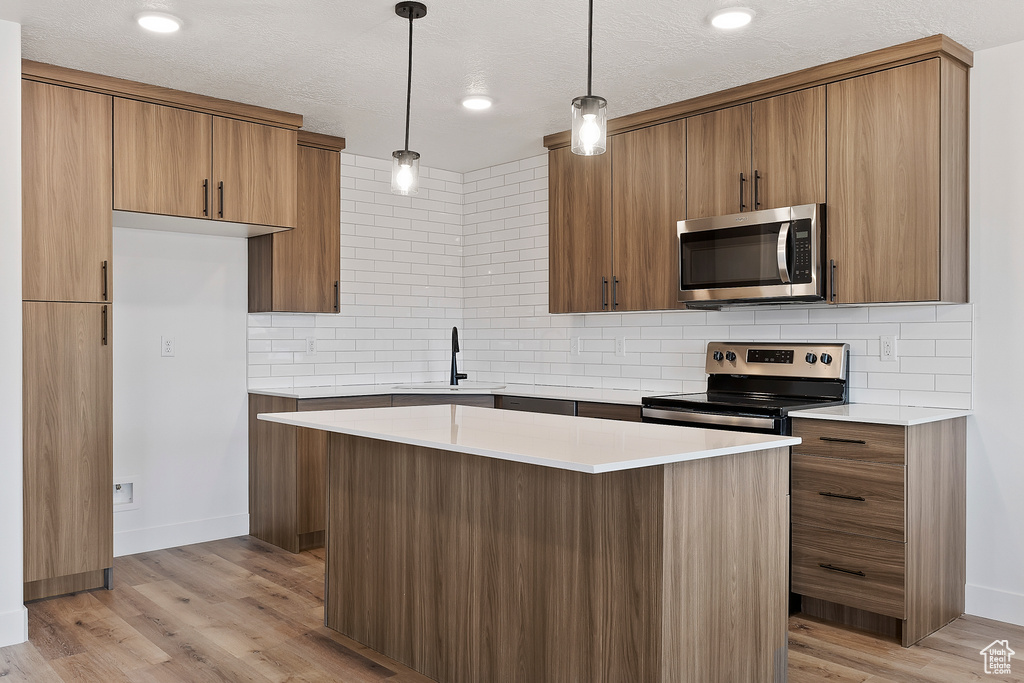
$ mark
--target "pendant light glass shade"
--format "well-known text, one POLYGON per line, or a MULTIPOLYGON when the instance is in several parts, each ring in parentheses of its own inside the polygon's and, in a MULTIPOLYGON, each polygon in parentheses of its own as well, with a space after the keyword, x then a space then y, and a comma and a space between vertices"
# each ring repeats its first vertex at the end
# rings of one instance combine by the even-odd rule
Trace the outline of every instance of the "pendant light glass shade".
POLYGON ((420 154, 414 151, 406 150, 393 151, 392 181, 391 186, 393 194, 406 195, 418 195, 419 175, 419 164, 420 154))
POLYGON ((607 118, 607 102, 603 97, 589 95, 577 97, 572 101, 572 123, 571 150, 574 154, 587 156, 603 154, 606 150, 607 118))

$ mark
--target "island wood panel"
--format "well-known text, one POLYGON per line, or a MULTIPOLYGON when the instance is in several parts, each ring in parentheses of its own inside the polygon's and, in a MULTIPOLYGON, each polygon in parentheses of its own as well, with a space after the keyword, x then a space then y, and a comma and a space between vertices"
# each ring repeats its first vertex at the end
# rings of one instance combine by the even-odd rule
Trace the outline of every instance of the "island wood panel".
MULTIPOLYGON (((76 589, 101 587, 103 570, 113 565, 112 518, 112 346, 104 341, 104 324, 109 324, 110 306, 99 304, 27 302, 23 304, 24 350, 24 582, 30 583, 89 572, 92 579, 99 577, 99 582, 86 586, 78 582, 76 589)), ((45 589, 59 589, 67 584, 59 581, 47 585, 37 584, 27 598, 47 597, 45 589)))
POLYGON ((905 469, 901 466, 824 458, 793 454, 792 459, 792 520, 794 524, 818 527, 901 542, 905 541, 905 469))
POLYGON ((706 113, 686 120, 686 217, 690 219, 738 213, 751 208, 751 105, 745 104, 706 113), (745 180, 741 183, 741 173, 745 180))
POLYGON ((616 145, 615 138, 609 136, 606 154, 591 156, 573 155, 568 147, 550 151, 549 156, 549 308, 551 313, 571 313, 610 310, 612 266, 612 205, 611 160, 616 145))
POLYGON ((939 300, 940 174, 940 62, 939 58, 828 84, 828 257, 836 263, 835 300, 838 304, 939 300))
POLYGON ((296 458, 297 448, 297 427, 256 419, 259 413, 292 412, 297 409, 296 399, 255 394, 249 394, 249 512, 250 534, 291 552, 299 552, 296 458))
POLYGON ((773 681, 786 661, 786 449, 593 475, 331 433, 328 467, 328 520, 326 625, 443 683, 490 681, 773 681))
POLYGON ((940 299, 947 302, 967 302, 969 286, 969 259, 968 255, 969 227, 968 201, 969 193, 968 111, 969 101, 969 70, 955 61, 943 59, 941 63, 941 82, 940 86, 941 106, 940 134, 941 138, 940 201, 940 255, 940 299))
POLYGON ((576 416, 604 419, 609 419, 637 422, 642 421, 641 406, 637 405, 611 404, 609 403, 578 401, 577 406, 576 416))
POLYGON ((677 221, 686 218, 686 122, 677 121, 624 134, 616 138, 612 157, 613 259, 613 276, 616 280, 613 290, 612 310, 639 311, 678 308, 678 248, 677 221))
POLYGON ((113 209, 120 210, 199 218, 210 218, 212 170, 211 146, 212 116, 203 113, 114 97, 114 162, 113 209))
POLYGON ((112 97, 31 81, 22 81, 22 255, 22 296, 24 300, 96 302, 109 301, 112 297, 109 268, 112 260, 112 97))
POLYGON ((906 577, 907 612, 903 630, 903 646, 911 645, 957 618, 964 612, 966 573, 966 417, 908 427, 907 471, 910 484, 907 493, 907 554, 906 577))
POLYGON ((213 117, 213 152, 214 186, 211 190, 213 218, 242 223, 295 228, 297 215, 297 133, 293 130, 235 120, 222 117, 213 117))
POLYGON ((751 106, 752 139, 752 161, 755 189, 751 197, 753 210, 826 202, 826 94, 824 85, 754 102, 751 106))
POLYGON ((826 457, 901 465, 905 464, 906 436, 905 427, 894 425, 870 424, 854 422, 808 419, 798 419, 793 421, 793 435, 802 438, 802 443, 793 447, 794 453, 826 457))

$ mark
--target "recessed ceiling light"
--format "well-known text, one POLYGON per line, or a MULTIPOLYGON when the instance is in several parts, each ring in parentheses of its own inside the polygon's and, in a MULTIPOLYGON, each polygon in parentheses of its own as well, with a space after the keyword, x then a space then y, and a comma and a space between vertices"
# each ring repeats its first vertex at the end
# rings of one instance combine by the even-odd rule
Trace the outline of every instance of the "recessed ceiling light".
POLYGON ((477 95, 464 97, 461 102, 464 107, 471 110, 484 110, 489 108, 493 105, 493 100, 487 96, 477 95))
POLYGON ((750 23, 755 13, 751 9, 743 7, 732 7, 719 10, 709 15, 709 19, 712 26, 719 29, 727 30, 740 28, 750 23))
POLYGON ((183 25, 182 20, 172 15, 158 12, 144 12, 136 15, 136 20, 140 26, 149 31, 161 33, 170 33, 178 31, 183 25))

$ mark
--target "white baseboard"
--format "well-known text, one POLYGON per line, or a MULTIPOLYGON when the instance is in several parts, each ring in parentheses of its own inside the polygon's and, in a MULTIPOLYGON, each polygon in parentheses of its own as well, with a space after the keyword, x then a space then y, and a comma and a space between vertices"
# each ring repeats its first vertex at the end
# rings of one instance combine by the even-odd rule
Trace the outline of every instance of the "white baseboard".
POLYGON ((115 557, 239 536, 249 534, 249 514, 240 514, 229 516, 195 521, 171 525, 117 532, 113 533, 114 551, 115 557))
POLYGON ((985 587, 967 584, 966 589, 966 605, 965 609, 968 614, 1018 625, 1024 626, 1024 595, 1009 592, 985 587))
POLYGON ((8 612, 0 613, 0 648, 25 642, 28 638, 28 611, 23 605, 19 608, 8 612))

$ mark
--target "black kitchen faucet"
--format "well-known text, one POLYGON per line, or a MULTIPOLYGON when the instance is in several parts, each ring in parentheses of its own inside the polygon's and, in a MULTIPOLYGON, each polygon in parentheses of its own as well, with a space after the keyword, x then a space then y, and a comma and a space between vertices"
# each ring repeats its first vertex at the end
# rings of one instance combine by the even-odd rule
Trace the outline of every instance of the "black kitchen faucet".
POLYGON ((468 375, 464 373, 457 373, 456 354, 460 351, 457 327, 453 327, 452 332, 452 351, 451 362, 450 385, 457 386, 460 379, 467 379, 468 375))

